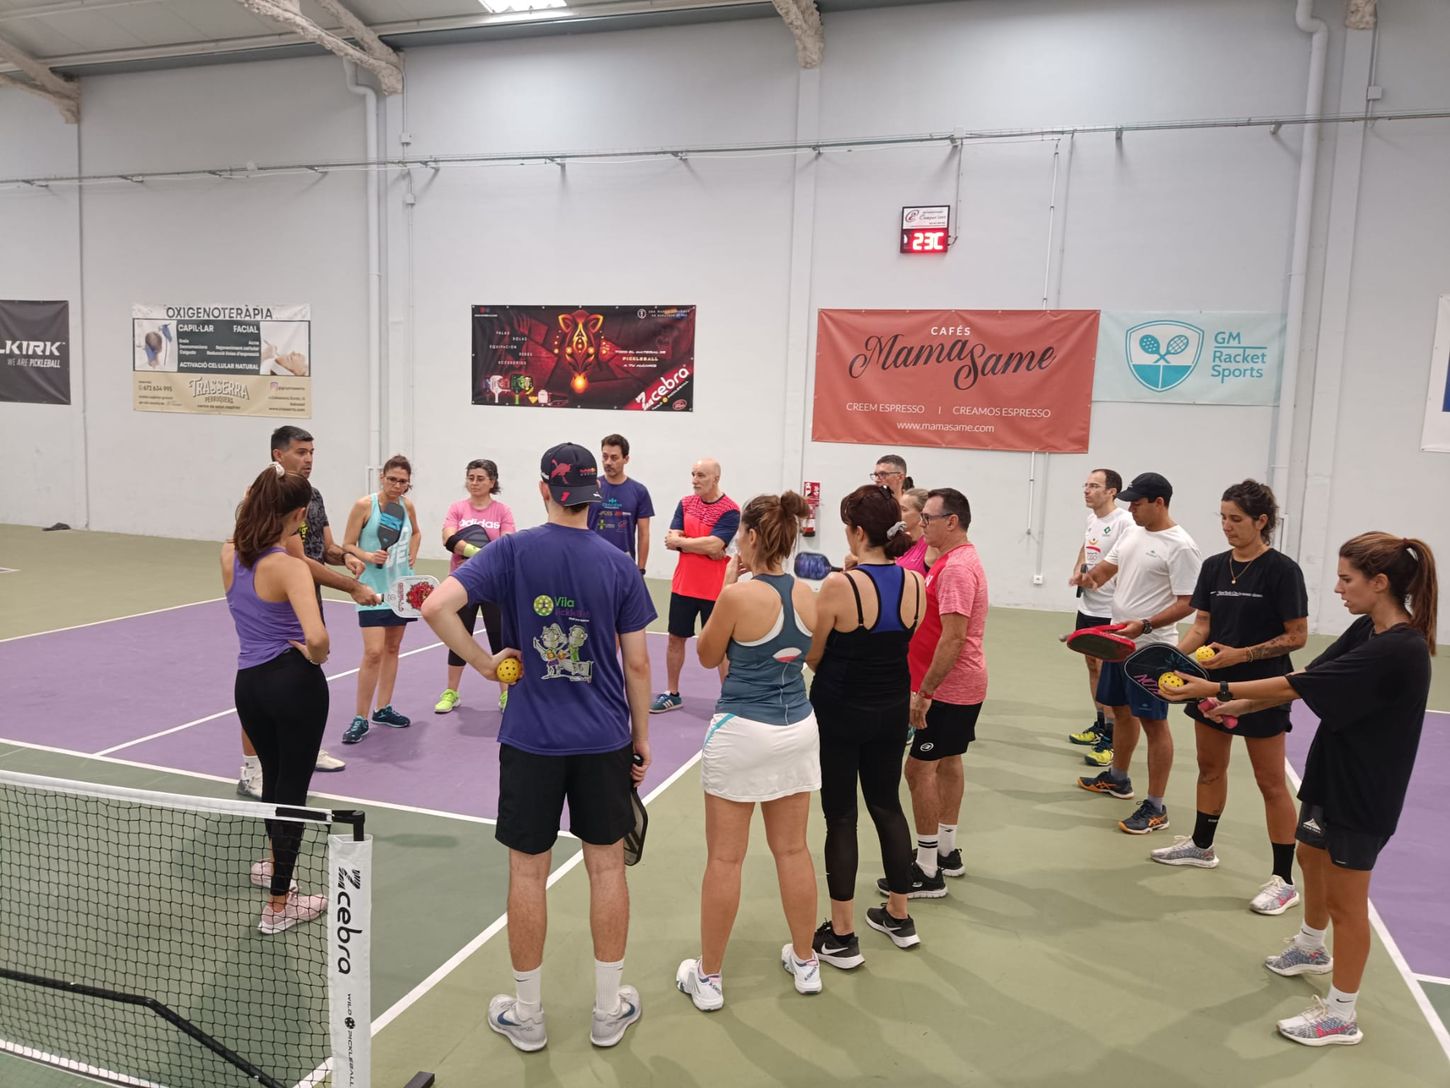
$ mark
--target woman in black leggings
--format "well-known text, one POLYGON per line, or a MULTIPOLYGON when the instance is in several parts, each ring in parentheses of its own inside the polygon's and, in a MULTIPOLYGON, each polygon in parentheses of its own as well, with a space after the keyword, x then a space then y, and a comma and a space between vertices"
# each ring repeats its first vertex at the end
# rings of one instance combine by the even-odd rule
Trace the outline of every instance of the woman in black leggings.
MULTIPOLYGON (((307 479, 275 463, 264 470, 250 488, 239 509, 234 534, 221 553, 222 581, 240 645, 234 697, 240 721, 261 762, 263 803, 304 806, 327 718, 329 700, 327 684, 319 666, 326 661, 330 644, 309 570, 303 560, 287 555, 283 542, 298 531, 313 492, 307 479)), ((301 841, 301 825, 292 820, 274 819, 266 821, 272 856, 252 865, 251 882, 270 891, 258 928, 265 934, 275 934, 322 915, 328 903, 324 895, 299 895, 293 877, 301 841)))
POLYGON ((897 502, 886 489, 869 485, 856 489, 841 502, 841 515, 855 566, 847 572, 830 574, 821 586, 813 643, 808 662, 815 674, 811 694, 820 732, 821 800, 827 827, 825 857, 832 916, 816 932, 813 945, 819 959, 846 970, 864 962, 854 930, 854 893, 857 871, 857 780, 878 833, 889 892, 886 906, 867 909, 866 922, 904 949, 920 943, 907 907, 913 857, 912 837, 898 797, 911 698, 907 650, 920 615, 923 598, 923 577, 892 562, 911 545, 897 502))

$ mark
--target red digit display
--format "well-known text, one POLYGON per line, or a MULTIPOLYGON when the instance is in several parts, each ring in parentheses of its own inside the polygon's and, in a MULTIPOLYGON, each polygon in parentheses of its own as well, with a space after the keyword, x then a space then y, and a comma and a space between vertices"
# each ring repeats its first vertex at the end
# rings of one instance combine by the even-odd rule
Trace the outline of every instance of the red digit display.
POLYGON ((948 246, 948 229, 910 229, 902 231, 901 242, 901 252, 905 254, 946 254, 948 246))

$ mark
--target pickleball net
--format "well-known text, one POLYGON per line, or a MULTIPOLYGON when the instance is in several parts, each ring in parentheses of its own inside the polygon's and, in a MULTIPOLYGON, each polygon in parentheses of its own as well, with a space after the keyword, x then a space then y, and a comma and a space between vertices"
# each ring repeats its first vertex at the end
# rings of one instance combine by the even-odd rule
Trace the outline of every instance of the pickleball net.
POLYGON ((106 1083, 136 1088, 220 1088, 260 1084, 270 1088, 369 1084, 370 1013, 371 842, 363 835, 363 814, 173 795, 0 771, 0 1051, 106 1083), (257 929, 268 888, 253 885, 253 865, 270 857, 267 822, 288 823, 302 832, 294 878, 302 894, 326 895, 329 909, 321 917, 268 936, 257 929))

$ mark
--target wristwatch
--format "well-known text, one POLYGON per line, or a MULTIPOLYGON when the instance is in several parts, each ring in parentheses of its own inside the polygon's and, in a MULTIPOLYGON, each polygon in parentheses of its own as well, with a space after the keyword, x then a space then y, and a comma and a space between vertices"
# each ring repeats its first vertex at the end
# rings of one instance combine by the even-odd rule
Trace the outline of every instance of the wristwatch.
POLYGON ((1232 697, 1229 690, 1229 682, 1223 679, 1220 683, 1218 691, 1218 698, 1219 702, 1223 703, 1231 701, 1232 697))
POLYGON ((1142 629, 1142 634, 1147 634, 1152 632, 1153 626, 1149 619, 1142 619, 1138 621, 1141 625, 1142 629))

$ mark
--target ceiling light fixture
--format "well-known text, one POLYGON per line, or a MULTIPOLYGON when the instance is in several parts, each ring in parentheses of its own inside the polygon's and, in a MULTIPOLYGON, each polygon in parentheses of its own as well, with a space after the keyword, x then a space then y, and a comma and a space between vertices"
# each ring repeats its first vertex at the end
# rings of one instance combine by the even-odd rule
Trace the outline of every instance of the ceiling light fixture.
POLYGON ((566 0, 480 0, 481 4, 491 13, 497 14, 526 13, 567 7, 566 0))

